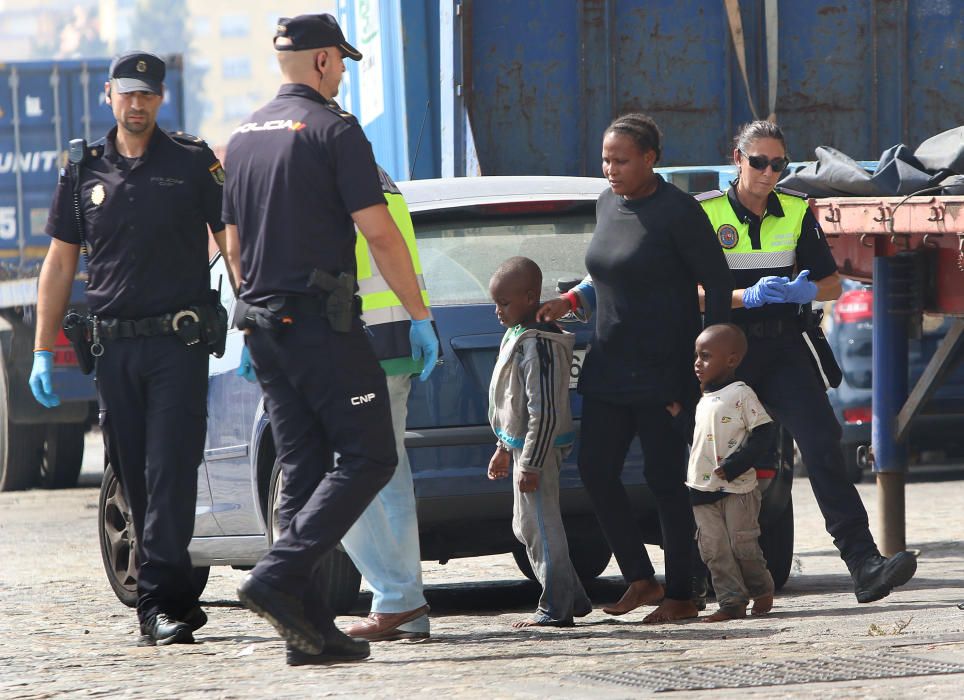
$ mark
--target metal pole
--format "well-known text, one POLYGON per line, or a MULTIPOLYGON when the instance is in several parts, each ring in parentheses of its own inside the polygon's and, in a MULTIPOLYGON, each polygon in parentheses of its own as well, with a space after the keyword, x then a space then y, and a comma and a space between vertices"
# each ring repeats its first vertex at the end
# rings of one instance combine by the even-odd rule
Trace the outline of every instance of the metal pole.
POLYGON ((873 300, 873 338, 872 439, 873 469, 877 476, 881 552, 888 557, 905 549, 905 475, 907 467, 907 445, 896 441, 897 417, 908 396, 908 344, 907 321, 911 306, 912 270, 905 259, 893 257, 875 257, 873 272, 874 287, 873 300))

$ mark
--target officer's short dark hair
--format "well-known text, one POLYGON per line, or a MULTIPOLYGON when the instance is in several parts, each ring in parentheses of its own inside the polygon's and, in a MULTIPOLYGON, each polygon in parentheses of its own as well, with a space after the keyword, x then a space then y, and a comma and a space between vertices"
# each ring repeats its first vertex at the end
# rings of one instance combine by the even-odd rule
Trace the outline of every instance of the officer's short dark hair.
POLYGON ((661 145, 662 135, 660 129, 652 118, 642 113, 628 113, 617 118, 610 124, 605 133, 618 133, 630 136, 635 142, 640 151, 644 153, 650 150, 655 151, 657 163, 661 157, 661 145))

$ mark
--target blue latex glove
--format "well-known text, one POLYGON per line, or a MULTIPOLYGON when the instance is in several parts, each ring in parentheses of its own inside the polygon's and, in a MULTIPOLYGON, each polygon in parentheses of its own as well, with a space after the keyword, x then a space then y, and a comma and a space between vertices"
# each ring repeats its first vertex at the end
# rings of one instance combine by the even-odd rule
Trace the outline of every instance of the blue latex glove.
POLYGON ((786 299, 785 290, 789 281, 787 277, 767 276, 757 281, 754 285, 744 290, 743 297, 743 303, 746 308, 757 308, 766 304, 777 303, 784 303, 786 299))
POLYGON ((34 351, 34 360, 29 380, 29 385, 35 399, 46 408, 57 407, 60 403, 60 399, 52 390, 52 379, 53 355, 52 351, 34 351))
POLYGON ((427 380, 437 363, 439 350, 438 343, 430 318, 419 320, 412 320, 409 337, 412 350, 412 360, 424 359, 424 367, 418 378, 423 382, 427 380))
POLYGON ((248 348, 244 345, 242 352, 239 366, 236 371, 237 376, 244 378, 247 382, 255 383, 257 379, 252 365, 248 348))
POLYGON ((818 291, 817 285, 808 279, 809 270, 802 270, 794 280, 785 286, 786 302, 796 304, 809 304, 816 298, 818 291))

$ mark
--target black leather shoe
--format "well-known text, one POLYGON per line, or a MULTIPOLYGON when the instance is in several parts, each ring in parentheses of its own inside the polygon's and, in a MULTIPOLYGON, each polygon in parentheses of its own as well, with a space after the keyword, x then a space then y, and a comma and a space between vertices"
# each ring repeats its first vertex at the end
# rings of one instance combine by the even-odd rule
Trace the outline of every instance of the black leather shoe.
POLYGON ((256 579, 251 575, 247 575, 239 587, 237 593, 242 604, 269 622, 286 641, 305 654, 316 655, 323 651, 324 643, 322 636, 315 626, 306 620, 302 602, 292 596, 256 579))
POLYGON ((163 613, 158 613, 147 623, 141 625, 141 637, 138 643, 139 646, 161 646, 173 644, 193 644, 194 640, 191 627, 188 623, 174 619, 163 613))
POLYGON ((855 593, 859 604, 879 600, 889 595, 893 588, 903 585, 911 579, 916 571, 917 565, 917 558, 912 552, 902 551, 889 558, 876 554, 866 559, 852 574, 855 584, 855 593))
POLYGON ((336 629, 334 629, 324 634, 324 651, 319 654, 307 654, 294 647, 290 643, 286 644, 286 663, 291 666, 316 665, 360 661, 370 656, 370 646, 368 641, 352 638, 336 629))
POLYGON ((196 631, 202 627, 209 621, 207 616, 200 606, 195 606, 183 616, 182 621, 188 624, 192 631, 196 631))

